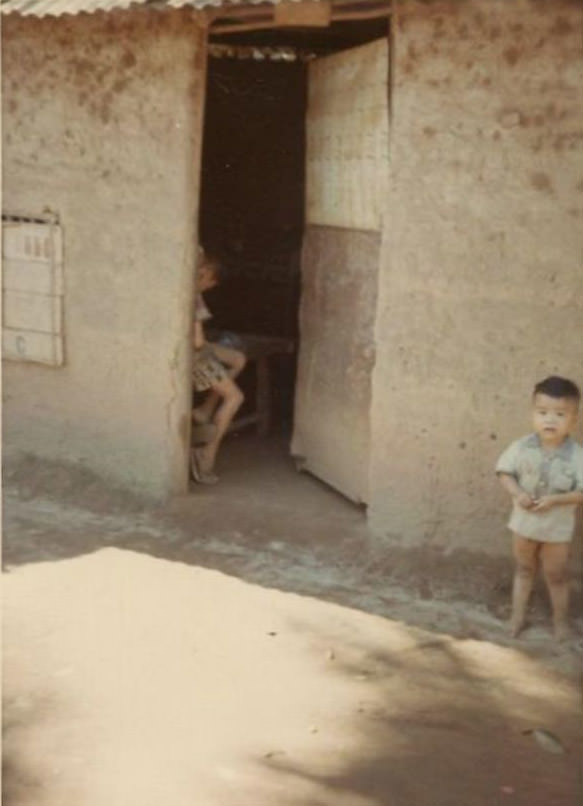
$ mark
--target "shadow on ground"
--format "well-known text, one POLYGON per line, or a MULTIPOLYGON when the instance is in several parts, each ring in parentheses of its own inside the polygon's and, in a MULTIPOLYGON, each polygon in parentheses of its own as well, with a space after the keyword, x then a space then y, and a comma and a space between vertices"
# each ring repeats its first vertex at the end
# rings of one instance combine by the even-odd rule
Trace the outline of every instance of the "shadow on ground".
MULTIPOLYGON (((327 774, 276 757, 266 762, 288 780, 291 791, 297 779, 310 781, 323 796, 318 804, 336 803, 349 794, 347 803, 380 806, 422 805, 435 806, 479 805, 511 803, 515 806, 572 806, 580 800, 581 786, 575 760, 582 738, 572 720, 568 696, 559 704, 557 684, 550 676, 544 683, 539 670, 514 652, 501 657, 472 643, 464 647, 452 640, 427 637, 400 651, 371 651, 364 640, 360 646, 361 662, 337 662, 336 674, 362 681, 363 690, 352 725, 352 738, 357 749, 342 768, 327 774), (533 741, 531 732, 534 725, 544 725, 563 739, 563 751, 551 756, 533 741), (526 676, 538 677, 539 685, 524 686, 526 676)), ((279 806, 304 806, 306 800, 292 797, 278 801, 279 806)))
POLYGON ((10 806, 58 806, 71 802, 88 806, 168 803, 176 806, 340 806, 486 806, 509 803, 519 806, 576 806, 581 742, 577 686, 522 652, 483 641, 457 639, 309 597, 286 594, 190 564, 172 562, 125 549, 109 548, 57 562, 29 564, 8 575, 5 697, 5 803, 10 806), (561 752, 551 753, 526 732, 541 727, 559 737, 561 752))
MULTIPOLYGON (((501 625, 508 615, 512 572, 510 557, 491 557, 462 550, 450 553, 435 547, 409 549, 381 544, 368 536, 363 511, 309 475, 297 473, 282 441, 248 438, 230 441, 225 448, 226 471, 219 486, 205 489, 193 484, 191 493, 162 507, 104 484, 99 478, 84 469, 24 456, 12 460, 4 472, 5 495, 4 570, 24 564, 75 557, 108 546, 117 546, 163 558, 222 570, 253 582, 320 597, 383 615, 401 618, 463 637, 505 639, 501 625), (468 619, 464 615, 464 603, 471 603, 475 610, 468 619), (453 603, 457 617, 447 618, 453 603), (485 618, 476 620, 476 607, 485 618)), ((549 614, 546 592, 539 580, 531 608, 535 649, 547 633, 549 614)), ((582 613, 581 589, 577 583, 573 589, 572 613, 582 613)), ((581 622, 576 623, 576 633, 581 634, 581 622)))
POLYGON ((548 608, 543 595, 533 602, 533 625, 519 644, 507 638, 501 621, 507 613, 511 574, 510 561, 379 546, 367 537, 363 512, 259 445, 260 472, 246 466, 234 445, 232 469, 219 488, 199 489, 163 508, 109 488, 87 472, 24 457, 4 472, 5 657, 3 802, 8 806, 60 806, 67 802, 92 806, 150 806, 162 802, 181 806, 235 806, 575 806, 581 793, 577 780, 581 741, 577 679, 580 665, 580 643, 557 649, 548 637, 548 608), (541 727, 560 738, 562 752, 550 753, 527 732, 541 727))

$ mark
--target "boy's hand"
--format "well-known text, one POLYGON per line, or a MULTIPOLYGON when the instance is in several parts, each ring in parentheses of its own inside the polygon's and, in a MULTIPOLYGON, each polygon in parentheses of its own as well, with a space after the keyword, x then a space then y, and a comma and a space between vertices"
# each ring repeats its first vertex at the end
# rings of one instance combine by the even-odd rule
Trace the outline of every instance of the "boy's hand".
POLYGON ((530 509, 534 507, 536 502, 525 492, 521 492, 514 497, 517 504, 525 509, 530 509))
POLYGON ((544 512, 550 510, 556 503, 556 499, 552 496, 543 496, 533 502, 532 511, 535 512, 544 512))

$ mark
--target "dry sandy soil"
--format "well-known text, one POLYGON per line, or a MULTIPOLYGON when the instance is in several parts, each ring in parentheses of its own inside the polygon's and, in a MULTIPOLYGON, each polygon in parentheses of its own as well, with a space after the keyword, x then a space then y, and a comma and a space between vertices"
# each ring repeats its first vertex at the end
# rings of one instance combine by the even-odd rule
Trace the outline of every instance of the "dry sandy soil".
POLYGON ((573 642, 557 648, 550 638, 544 601, 534 602, 533 624, 520 641, 509 641, 504 630, 509 581, 507 563, 486 565, 472 574, 448 557, 431 556, 423 563, 411 553, 381 550, 367 539, 361 513, 309 477, 299 475, 265 449, 255 471, 245 464, 244 452, 234 443, 221 487, 201 489, 161 510, 106 488, 88 475, 24 459, 7 470, 4 479, 4 806, 406 806, 576 806, 581 800, 580 622, 573 642))

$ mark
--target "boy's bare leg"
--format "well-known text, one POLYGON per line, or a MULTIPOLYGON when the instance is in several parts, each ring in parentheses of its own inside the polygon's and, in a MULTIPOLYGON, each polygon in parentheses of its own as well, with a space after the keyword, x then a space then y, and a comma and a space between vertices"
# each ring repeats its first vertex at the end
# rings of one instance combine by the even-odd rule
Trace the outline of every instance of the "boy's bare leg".
POLYGON ((227 377, 213 386, 213 390, 218 395, 220 402, 213 418, 213 422, 217 428, 214 438, 201 448, 196 449, 196 455, 203 471, 209 473, 213 471, 219 446, 234 417, 244 400, 244 395, 232 379, 227 377))
POLYGON ((246 364, 246 357, 244 353, 239 350, 216 343, 211 343, 212 350, 222 363, 228 366, 230 377, 235 378, 242 371, 246 364))
MULTIPOLYGON (((212 343, 212 349, 221 362, 228 366, 228 373, 231 378, 237 377, 246 365, 246 358, 244 354, 238 350, 218 344, 212 343)), ((201 404, 193 410, 193 418, 197 423, 201 424, 210 422, 221 399, 221 395, 213 389, 211 389, 201 404)))
POLYGON ((541 543, 515 534, 513 540, 513 552, 515 560, 515 568, 512 597, 512 613, 510 623, 510 630, 513 637, 518 636, 524 626, 527 607, 536 574, 538 549, 541 543))
POLYGON ((220 400, 220 396, 211 390, 210 390, 205 397, 202 403, 194 409, 192 411, 193 420, 198 424, 205 424, 209 423, 220 400))
POLYGON ((568 573, 568 564, 570 543, 543 543, 541 551, 542 566, 551 601, 553 616, 554 633, 557 640, 563 640, 569 636, 568 615, 569 582, 568 573))

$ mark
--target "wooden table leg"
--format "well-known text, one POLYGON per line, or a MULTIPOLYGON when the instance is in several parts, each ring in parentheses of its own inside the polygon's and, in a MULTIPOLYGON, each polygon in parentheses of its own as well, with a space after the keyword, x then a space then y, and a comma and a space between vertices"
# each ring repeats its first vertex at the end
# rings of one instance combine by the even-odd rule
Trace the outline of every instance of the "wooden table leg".
POLYGON ((256 381, 257 379, 256 392, 257 422, 257 431, 260 436, 264 437, 268 435, 271 427, 271 397, 270 374, 269 359, 266 355, 265 357, 259 357, 256 362, 256 381))

